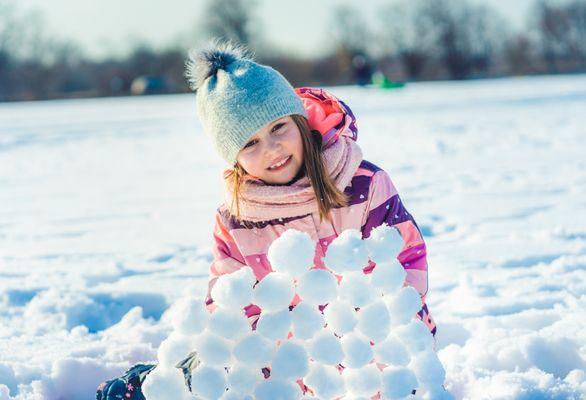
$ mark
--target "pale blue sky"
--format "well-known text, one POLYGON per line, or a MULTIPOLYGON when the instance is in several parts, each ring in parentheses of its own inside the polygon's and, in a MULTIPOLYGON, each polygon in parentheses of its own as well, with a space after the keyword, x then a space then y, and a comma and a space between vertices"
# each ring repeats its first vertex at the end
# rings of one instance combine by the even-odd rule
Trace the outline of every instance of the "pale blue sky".
MULTIPOLYGON (((173 43, 183 46, 197 45, 194 34, 208 0, 18 0, 20 9, 38 9, 44 13, 49 33, 59 38, 71 38, 78 42, 88 55, 99 57, 109 53, 122 54, 138 42, 148 42, 158 48, 173 43)), ((266 38, 272 43, 290 53, 305 56, 311 56, 325 50, 331 41, 328 32, 331 20, 329 10, 340 4, 356 5, 357 1, 333 0, 299 0, 291 1, 257 0, 257 15, 266 38)), ((511 22, 514 27, 521 27, 526 23, 528 10, 535 0, 475 0, 492 6, 511 22)), ((382 5, 396 2, 400 0, 362 0, 359 6, 370 24, 377 24, 376 11, 382 5)))

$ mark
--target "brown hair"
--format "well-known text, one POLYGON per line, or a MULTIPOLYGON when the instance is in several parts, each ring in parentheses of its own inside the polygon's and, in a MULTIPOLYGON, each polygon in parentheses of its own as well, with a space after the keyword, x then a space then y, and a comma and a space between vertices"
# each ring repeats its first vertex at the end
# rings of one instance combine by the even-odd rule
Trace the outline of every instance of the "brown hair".
MULTIPOLYGON (((329 175, 323 158, 321 149, 322 145, 322 136, 319 131, 310 129, 307 119, 301 115, 293 114, 291 117, 299 129, 301 134, 303 149, 303 164, 301 168, 300 174, 306 174, 315 193, 319 211, 320 221, 324 219, 330 220, 330 210, 337 207, 342 207, 348 205, 348 200, 345 194, 338 189, 329 175)), ((238 200, 246 172, 240 164, 236 163, 233 169, 224 178, 227 182, 228 190, 232 190, 233 194, 232 199, 232 204, 228 205, 230 214, 239 220, 240 216, 239 202, 238 200)))

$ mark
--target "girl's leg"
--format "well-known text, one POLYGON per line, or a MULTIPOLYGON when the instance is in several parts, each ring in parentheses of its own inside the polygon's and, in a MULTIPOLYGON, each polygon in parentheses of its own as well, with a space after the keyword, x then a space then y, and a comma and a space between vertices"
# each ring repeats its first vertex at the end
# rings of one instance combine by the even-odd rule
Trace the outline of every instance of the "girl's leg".
POLYGON ((129 369, 122 377, 107 381, 99 385, 97 390, 96 397, 97 400, 118 400, 122 399, 129 400, 146 400, 141 390, 141 386, 145 378, 157 365, 151 364, 137 364, 129 369))

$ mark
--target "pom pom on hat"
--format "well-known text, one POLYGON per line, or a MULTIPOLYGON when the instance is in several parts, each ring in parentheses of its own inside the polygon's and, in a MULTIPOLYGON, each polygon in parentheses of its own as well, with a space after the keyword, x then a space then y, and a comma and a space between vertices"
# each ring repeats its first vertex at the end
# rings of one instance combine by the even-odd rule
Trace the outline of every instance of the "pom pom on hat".
POLYGON ((225 70, 232 63, 239 59, 253 61, 249 54, 249 50, 242 46, 229 41, 223 42, 217 38, 209 43, 205 48, 198 50, 191 50, 186 64, 185 76, 187 77, 191 89, 196 92, 206 79, 216 74, 219 69, 225 70))

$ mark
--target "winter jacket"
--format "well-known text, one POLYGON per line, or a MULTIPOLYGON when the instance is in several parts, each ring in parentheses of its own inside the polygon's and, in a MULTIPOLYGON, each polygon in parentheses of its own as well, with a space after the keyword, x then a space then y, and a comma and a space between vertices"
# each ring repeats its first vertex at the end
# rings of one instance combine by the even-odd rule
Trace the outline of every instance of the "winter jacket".
MULTIPOLYGON (((425 302, 428 286, 426 246, 421 233, 413 217, 405 208, 389 175, 373 163, 363 160, 354 174, 350 184, 343 190, 349 199, 349 205, 331 210, 331 220, 320 221, 320 216, 316 213, 286 218, 278 218, 260 222, 240 221, 230 215, 224 203, 216 210, 213 251, 214 259, 210 266, 210 274, 206 304, 211 312, 215 307, 211 293, 211 289, 219 277, 249 266, 259 282, 272 270, 266 255, 270 244, 289 228, 307 232, 317 244, 314 262, 315 268, 326 268, 322 260, 330 243, 345 229, 361 230, 363 238, 368 238, 372 229, 384 223, 397 227, 406 244, 397 258, 406 271, 406 284, 414 287, 421 295, 423 307, 417 314, 435 336, 436 327, 425 302)), ((326 144, 342 134, 357 138, 357 131, 354 116, 348 106, 331 94, 322 89, 302 88, 296 90, 303 100, 310 117, 310 128, 320 130, 326 144)), ((251 304, 244 309, 254 328, 261 312, 258 306, 251 304)), ((376 265, 370 261, 363 271, 368 274, 376 265)), ((296 295, 290 306, 296 305, 300 300, 296 295)))

